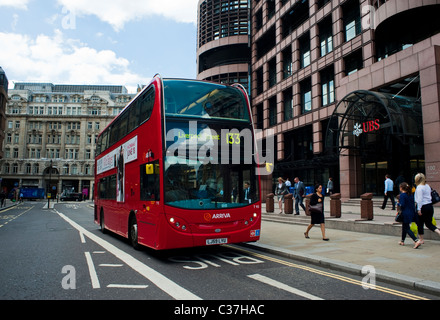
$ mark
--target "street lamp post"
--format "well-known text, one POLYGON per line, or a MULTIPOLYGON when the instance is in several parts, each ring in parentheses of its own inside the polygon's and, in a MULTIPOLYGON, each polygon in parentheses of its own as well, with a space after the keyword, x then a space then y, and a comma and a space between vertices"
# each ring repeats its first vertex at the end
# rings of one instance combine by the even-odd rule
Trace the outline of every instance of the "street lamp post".
POLYGON ((49 185, 47 198, 48 200, 48 209, 50 209, 50 205, 51 189, 51 181, 52 165, 52 160, 50 160, 49 173, 49 185))

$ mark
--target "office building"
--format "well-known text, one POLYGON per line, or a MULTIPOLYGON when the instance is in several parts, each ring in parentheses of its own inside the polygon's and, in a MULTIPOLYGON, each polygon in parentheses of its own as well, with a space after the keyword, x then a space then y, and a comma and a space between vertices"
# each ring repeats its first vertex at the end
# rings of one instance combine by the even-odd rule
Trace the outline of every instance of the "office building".
POLYGON ((343 199, 355 198, 364 193, 383 194, 385 174, 390 174, 395 181, 400 175, 410 184, 416 172, 424 172, 431 186, 440 189, 440 25, 437 21, 440 11, 440 1, 379 0, 251 0, 251 91, 253 115, 258 128, 263 129, 263 140, 269 129, 275 130, 275 171, 271 177, 263 177, 263 195, 272 191, 275 179, 279 176, 293 178, 297 176, 309 186, 319 183, 326 185, 330 176, 335 182, 335 191, 341 192, 343 199))

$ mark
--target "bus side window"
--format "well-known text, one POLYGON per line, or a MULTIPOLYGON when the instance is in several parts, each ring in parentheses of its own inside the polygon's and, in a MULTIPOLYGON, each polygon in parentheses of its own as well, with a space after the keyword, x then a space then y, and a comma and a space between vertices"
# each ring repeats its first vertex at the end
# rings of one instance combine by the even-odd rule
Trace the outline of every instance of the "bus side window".
POLYGON ((150 163, 145 164, 140 166, 140 200, 147 201, 160 201, 160 174, 159 161, 157 160, 150 163))
POLYGON ((139 111, 140 113, 138 118, 139 120, 139 124, 149 119, 152 113, 154 105, 155 99, 155 92, 154 88, 152 88, 149 90, 141 97, 139 105, 137 107, 141 110, 139 111))

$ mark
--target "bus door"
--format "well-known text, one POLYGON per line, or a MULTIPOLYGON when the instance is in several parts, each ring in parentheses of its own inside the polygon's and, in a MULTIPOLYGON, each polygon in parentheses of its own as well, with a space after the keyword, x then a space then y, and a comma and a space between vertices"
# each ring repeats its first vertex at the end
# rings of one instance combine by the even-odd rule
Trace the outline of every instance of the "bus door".
POLYGON ((138 210, 137 216, 138 218, 138 231, 139 241, 153 247, 155 239, 159 215, 161 213, 162 207, 160 204, 160 169, 159 160, 154 161, 143 164, 140 167, 140 202, 142 206, 142 210, 138 210))

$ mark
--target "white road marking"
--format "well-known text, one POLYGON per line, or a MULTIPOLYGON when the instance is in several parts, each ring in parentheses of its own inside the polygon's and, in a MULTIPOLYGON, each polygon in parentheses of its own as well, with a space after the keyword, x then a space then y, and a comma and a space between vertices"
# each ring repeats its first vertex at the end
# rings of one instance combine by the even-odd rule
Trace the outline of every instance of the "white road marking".
POLYGON ((95 289, 99 289, 100 287, 99 279, 98 278, 90 252, 85 252, 86 260, 88 265, 90 277, 92 282, 92 288, 95 289))
POLYGON ((106 286, 109 288, 118 288, 135 289, 144 289, 148 287, 148 285, 133 285, 115 284, 110 284, 106 286))
POLYGON ((258 274, 253 274, 255 275, 248 275, 248 277, 272 286, 303 297, 312 300, 325 300, 323 299, 308 293, 295 288, 289 286, 285 284, 269 278, 258 274))
POLYGON ((201 298, 182 287, 153 269, 144 264, 127 253, 88 231, 66 216, 56 210, 54 210, 58 215, 80 232, 112 254, 153 283, 162 290, 175 299, 180 300, 201 300, 201 298))
POLYGON ((99 264, 100 267, 121 267, 124 265, 122 264, 99 264))

